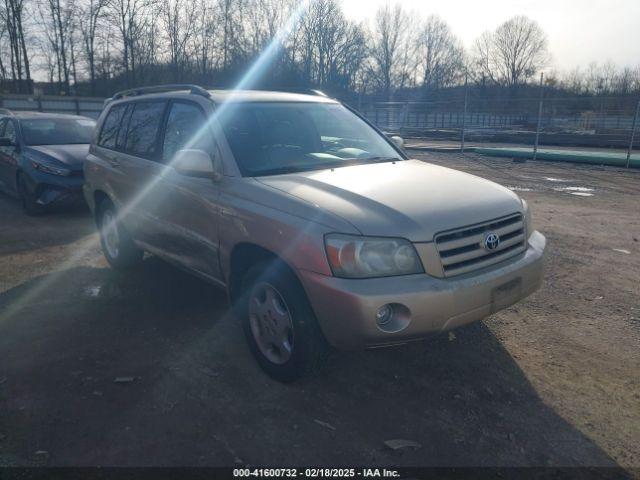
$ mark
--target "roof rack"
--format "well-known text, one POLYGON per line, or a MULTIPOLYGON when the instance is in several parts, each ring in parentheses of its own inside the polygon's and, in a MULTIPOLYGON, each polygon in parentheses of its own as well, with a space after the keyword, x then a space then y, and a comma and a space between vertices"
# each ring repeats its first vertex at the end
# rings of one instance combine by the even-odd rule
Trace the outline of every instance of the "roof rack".
POLYGON ((169 84, 167 85, 162 85, 150 86, 135 88, 118 92, 111 97, 108 101, 120 99, 126 97, 135 96, 153 93, 160 93, 181 90, 188 90, 192 94, 199 95, 208 98, 210 97, 209 92, 200 86, 191 84, 169 84))
POLYGON ((280 90, 281 91, 293 93, 304 94, 316 96, 320 96, 330 98, 327 94, 322 91, 318 89, 309 88, 303 87, 285 87, 280 90))
POLYGON ((308 92, 311 94, 318 96, 326 97, 329 98, 329 97, 327 94, 320 90, 316 89, 308 89, 308 92))

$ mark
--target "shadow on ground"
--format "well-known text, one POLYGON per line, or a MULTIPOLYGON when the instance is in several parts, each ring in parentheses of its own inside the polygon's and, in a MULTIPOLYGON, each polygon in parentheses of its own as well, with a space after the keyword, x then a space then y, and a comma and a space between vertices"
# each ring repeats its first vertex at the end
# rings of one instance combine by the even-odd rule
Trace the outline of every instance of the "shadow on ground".
POLYGON ((14 317, 0 320, 0 464, 92 465, 333 465, 584 465, 615 466, 611 458, 541 401, 517 364, 482 322, 458 331, 453 342, 446 336, 401 348, 334 355, 321 375, 287 387, 271 380, 262 373, 250 357, 237 322, 226 313, 228 309, 224 293, 151 257, 138 269, 124 276, 109 269, 80 267, 30 281, 0 295, 0 313, 40 282, 49 281, 50 287, 36 300, 22 307, 14 317), (385 448, 383 441, 400 438, 421 443, 421 449, 395 452, 385 448))
POLYGON ((0 255, 9 255, 19 253, 31 252, 36 249, 69 244, 95 231, 95 226, 86 206, 82 205, 73 208, 55 209, 37 216, 27 216, 21 209, 19 200, 0 192, 0 223, 2 230, 2 234, 0 246, 0 255))

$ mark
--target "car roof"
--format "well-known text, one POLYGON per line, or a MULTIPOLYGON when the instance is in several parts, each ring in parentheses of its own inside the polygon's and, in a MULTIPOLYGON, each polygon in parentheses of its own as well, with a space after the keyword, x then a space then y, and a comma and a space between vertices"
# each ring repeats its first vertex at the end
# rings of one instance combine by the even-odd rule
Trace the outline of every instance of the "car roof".
POLYGON ((11 115, 0 115, 2 117, 14 118, 19 120, 24 119, 40 118, 45 119, 82 119, 85 120, 91 118, 83 116, 69 114, 53 113, 40 112, 30 111, 12 111, 11 115))
POLYGON ((190 91, 186 88, 177 88, 165 91, 154 91, 144 92, 144 86, 139 92, 135 92, 131 95, 125 95, 117 94, 111 99, 107 99, 107 103, 115 102, 120 103, 125 103, 148 99, 177 98, 192 98, 195 96, 204 97, 217 104, 221 104, 227 102, 294 102, 317 103, 338 103, 338 101, 323 95, 322 93, 312 94, 296 93, 277 91, 247 90, 221 90, 217 89, 209 90, 190 91))

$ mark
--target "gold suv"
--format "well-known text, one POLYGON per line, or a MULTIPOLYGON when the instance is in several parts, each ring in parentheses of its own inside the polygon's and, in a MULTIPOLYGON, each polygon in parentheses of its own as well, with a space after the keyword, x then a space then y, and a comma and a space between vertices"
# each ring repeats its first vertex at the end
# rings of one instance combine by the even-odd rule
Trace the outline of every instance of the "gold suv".
POLYGON ((85 167, 85 196, 95 215, 105 256, 112 266, 125 269, 140 262, 146 250, 226 289, 246 332, 247 340, 260 366, 278 380, 291 381, 322 362, 329 348, 352 349, 404 343, 479 320, 522 299, 539 288, 542 280, 545 237, 533 229, 528 205, 509 189, 475 176, 406 157, 399 138, 388 138, 353 110, 326 96, 254 91, 208 91, 199 87, 179 85, 125 91, 111 98, 99 120, 85 167))

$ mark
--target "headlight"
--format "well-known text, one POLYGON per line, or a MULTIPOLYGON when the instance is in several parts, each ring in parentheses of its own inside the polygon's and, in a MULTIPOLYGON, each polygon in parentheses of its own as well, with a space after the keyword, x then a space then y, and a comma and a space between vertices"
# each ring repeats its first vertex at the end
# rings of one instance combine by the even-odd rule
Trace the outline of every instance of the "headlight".
POLYGON ((383 277, 421 273, 424 271, 415 249, 411 243, 404 239, 369 237, 356 236, 337 234, 330 234, 325 237, 325 244, 327 255, 333 274, 338 277, 353 278, 383 277))
POLYGON ((46 173, 54 175, 64 176, 68 176, 72 173, 70 170, 65 168, 56 166, 46 163, 32 160, 31 163, 32 167, 37 170, 46 173))
POLYGON ((527 239, 532 233, 533 231, 532 221, 532 217, 531 212, 527 203, 523 198, 522 201, 525 226, 525 234, 527 239))

